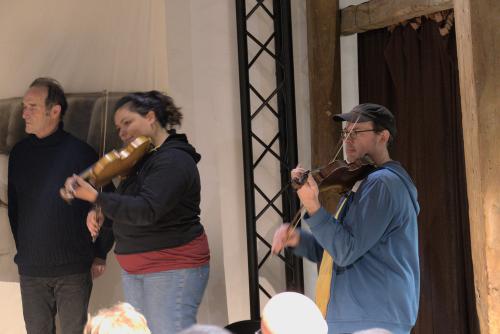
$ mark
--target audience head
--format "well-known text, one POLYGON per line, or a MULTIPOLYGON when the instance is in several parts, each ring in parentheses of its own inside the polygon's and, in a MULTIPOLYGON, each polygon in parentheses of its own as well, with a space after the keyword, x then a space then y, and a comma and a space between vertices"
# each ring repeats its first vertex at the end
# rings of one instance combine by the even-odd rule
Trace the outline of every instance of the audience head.
POLYGON ((231 334, 230 332, 222 328, 216 326, 210 325, 198 325, 198 324, 190 327, 186 329, 179 333, 180 334, 231 334))
POLYGON ((313 301, 307 297, 301 294, 293 292, 285 292, 276 295, 272 298, 269 301, 265 306, 262 313, 261 329, 263 334, 295 334, 304 333, 327 334, 328 330, 327 324, 320 311, 313 301))
POLYGON ((152 334, 148 327, 145 317, 140 312, 136 311, 134 307, 127 303, 121 303, 109 308, 100 310, 94 317, 89 318, 84 330, 84 334, 152 334))

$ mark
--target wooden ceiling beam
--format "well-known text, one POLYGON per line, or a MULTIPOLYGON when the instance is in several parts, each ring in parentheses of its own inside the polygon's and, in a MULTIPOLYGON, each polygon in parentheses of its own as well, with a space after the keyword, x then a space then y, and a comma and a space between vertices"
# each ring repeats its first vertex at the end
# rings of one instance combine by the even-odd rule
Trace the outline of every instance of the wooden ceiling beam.
POLYGON ((453 0, 372 0, 359 5, 347 7, 341 10, 341 35, 348 35, 386 27, 416 17, 430 14, 436 12, 453 8, 453 0))

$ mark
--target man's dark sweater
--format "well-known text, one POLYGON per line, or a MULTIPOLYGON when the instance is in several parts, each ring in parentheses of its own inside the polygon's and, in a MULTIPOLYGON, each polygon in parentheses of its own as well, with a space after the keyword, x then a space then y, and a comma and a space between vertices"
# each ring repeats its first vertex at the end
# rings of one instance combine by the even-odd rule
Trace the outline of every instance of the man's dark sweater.
POLYGON ((31 135, 16 144, 10 154, 8 176, 8 213, 12 231, 18 252, 14 259, 21 275, 40 277, 53 277, 87 272, 96 256, 104 260, 113 243, 113 238, 111 230, 103 230, 94 245, 85 223, 90 204, 76 199, 69 205, 59 195, 59 190, 64 184, 66 178, 87 168, 97 160, 97 155, 91 147, 63 130, 62 126, 54 133, 41 139, 31 135))

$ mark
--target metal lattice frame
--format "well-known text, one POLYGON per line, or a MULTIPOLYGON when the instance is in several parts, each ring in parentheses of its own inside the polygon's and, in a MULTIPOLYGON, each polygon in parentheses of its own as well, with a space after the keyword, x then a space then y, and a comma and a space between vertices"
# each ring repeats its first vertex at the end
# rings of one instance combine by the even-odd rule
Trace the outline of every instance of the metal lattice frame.
MULTIPOLYGON (((248 261, 249 277, 251 319, 260 319, 260 292, 271 298, 271 293, 265 289, 259 280, 259 272, 270 258, 271 241, 257 231, 257 224, 263 224, 267 222, 259 220, 269 211, 279 215, 283 221, 290 221, 299 207, 298 199, 289 185, 290 168, 297 165, 297 148, 294 89, 290 0, 236 0, 241 111, 244 163, 248 261), (255 182, 255 174, 262 165, 262 160, 269 157, 278 160, 281 187, 270 194, 264 189, 266 185, 260 185, 255 182), (269 94, 261 90, 257 81, 267 79, 249 75, 253 68, 265 57, 272 58, 275 64, 275 82, 266 82, 274 87, 269 94), (254 127, 255 118, 263 113, 269 113, 275 122, 276 134, 269 139, 261 138, 254 127), (257 13, 272 24, 269 36, 262 38, 248 30, 247 24, 257 13), (255 197, 257 193, 267 204, 257 213, 255 197), (249 60, 249 43, 258 50, 249 60), (265 252, 259 261, 257 242, 265 252), (254 154, 254 143, 263 151, 259 154, 254 154), (279 146, 279 153, 272 147, 279 146), (279 207, 281 199, 281 211, 279 207)), ((285 264, 286 290, 303 292, 303 283, 302 260, 285 251, 284 256, 278 255, 285 264)))

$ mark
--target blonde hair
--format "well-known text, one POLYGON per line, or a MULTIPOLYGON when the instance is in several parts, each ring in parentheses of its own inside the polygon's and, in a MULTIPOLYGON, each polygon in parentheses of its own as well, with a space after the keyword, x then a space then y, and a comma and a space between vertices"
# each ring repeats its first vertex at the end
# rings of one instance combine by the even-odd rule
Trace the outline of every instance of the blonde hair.
POLYGON ((151 332, 148 328, 146 318, 131 305, 127 303, 119 303, 112 307, 100 310, 95 316, 89 318, 84 330, 84 334, 151 334, 151 332))

